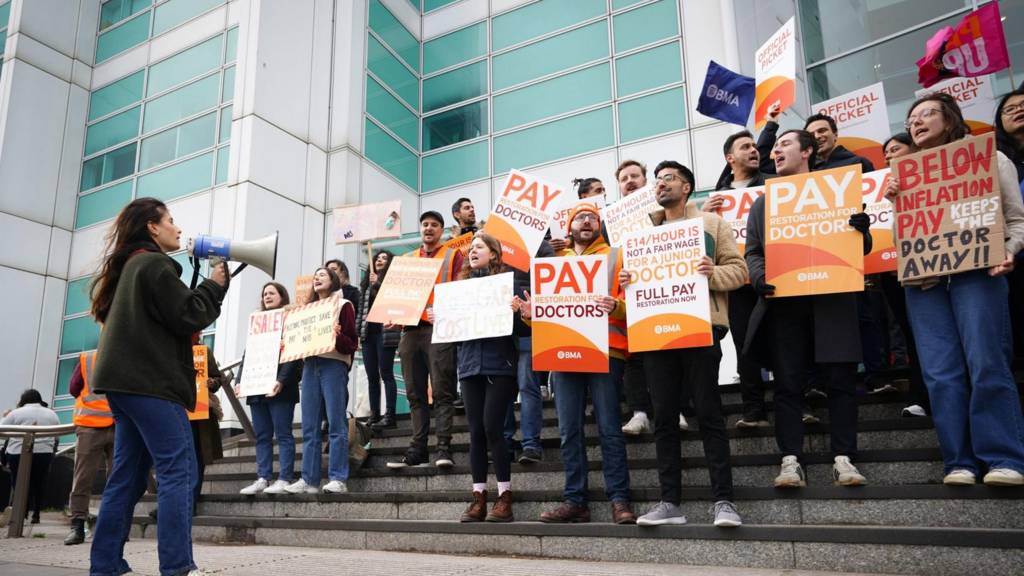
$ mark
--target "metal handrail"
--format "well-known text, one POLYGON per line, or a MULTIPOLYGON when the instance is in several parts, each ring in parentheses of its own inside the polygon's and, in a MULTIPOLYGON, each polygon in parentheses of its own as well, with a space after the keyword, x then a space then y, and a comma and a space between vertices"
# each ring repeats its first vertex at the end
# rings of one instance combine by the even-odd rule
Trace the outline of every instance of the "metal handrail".
POLYGON ((255 441, 255 433, 250 419, 239 399, 235 394, 232 384, 235 378, 234 369, 240 366, 243 358, 239 358, 221 367, 221 373, 228 377, 228 384, 222 387, 229 402, 244 431, 245 436, 251 441, 255 441))
POLYGON ((0 437, 17 437, 26 435, 30 433, 37 437, 57 437, 75 432, 75 424, 62 424, 60 425, 32 426, 26 425, 0 425, 0 437))
POLYGON ((8 538, 18 538, 22 537, 27 504, 34 444, 37 437, 42 438, 56 437, 75 432, 75 424, 37 426, 25 425, 0 425, 0 437, 13 438, 22 437, 22 447, 19 459, 19 464, 17 478, 13 478, 15 487, 12 502, 12 513, 8 530, 8 538))

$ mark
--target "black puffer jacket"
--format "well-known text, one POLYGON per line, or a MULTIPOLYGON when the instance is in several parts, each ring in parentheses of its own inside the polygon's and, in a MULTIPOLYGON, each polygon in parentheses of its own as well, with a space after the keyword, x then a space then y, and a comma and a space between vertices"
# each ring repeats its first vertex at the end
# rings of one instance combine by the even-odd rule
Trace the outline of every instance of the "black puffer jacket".
MULTIPOLYGON (((518 353, 516 343, 517 336, 513 330, 513 335, 461 342, 457 343, 457 357, 458 375, 459 379, 475 376, 515 376, 517 372, 517 363, 518 353)), ((509 309, 508 314, 514 313, 509 309)))

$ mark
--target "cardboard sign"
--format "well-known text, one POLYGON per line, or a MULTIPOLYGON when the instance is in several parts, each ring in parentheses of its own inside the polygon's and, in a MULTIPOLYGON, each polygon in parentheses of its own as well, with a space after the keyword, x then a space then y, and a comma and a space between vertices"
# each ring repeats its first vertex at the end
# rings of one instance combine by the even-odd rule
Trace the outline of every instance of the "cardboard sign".
POLYGON ((884 196, 890 171, 887 167, 886 169, 871 172, 862 175, 862 202, 866 205, 865 210, 870 219, 870 233, 872 237, 872 252, 864 256, 864 274, 873 274, 896 271, 897 258, 892 229, 893 219, 892 205, 884 196))
POLYGON ((779 103, 783 111, 795 102, 796 86, 796 39, 794 18, 791 18, 755 52, 755 77, 756 83, 755 108, 755 128, 760 131, 766 122, 768 109, 775 103, 779 103))
POLYGON ((209 419, 209 391, 207 383, 209 378, 208 363, 208 348, 204 345, 193 345, 193 358, 194 368, 196 372, 196 403, 194 411, 187 411, 187 416, 190 421, 195 420, 204 420, 209 419))
POLYGON ((511 308, 513 293, 513 272, 438 284, 434 290, 432 343, 458 342, 512 335, 514 317, 511 308))
POLYGON ((474 232, 468 232, 450 239, 444 243, 438 253, 441 254, 447 249, 458 250, 464 255, 468 254, 468 250, 474 236, 474 232))
POLYGON ((603 255, 533 259, 532 268, 532 357, 534 370, 543 371, 605 373, 609 372, 608 315, 594 303, 598 295, 608 295, 608 255, 603 255))
POLYGON ((637 352, 708 346, 714 344, 710 315, 710 296, 707 278, 697 272, 697 267, 706 253, 703 218, 699 217, 663 225, 653 229, 627 234, 623 248, 623 269, 630 273, 631 281, 626 290, 629 352, 637 352))
POLYGON ((245 349, 245 361, 240 384, 240 396, 263 395, 271 393, 277 381, 277 371, 279 363, 285 311, 281 309, 250 313, 245 349))
POLYGON ((573 199, 567 195, 563 197, 567 200, 563 203, 563 207, 556 212, 550 227, 551 235, 552 239, 565 239, 569 232, 569 215, 580 206, 589 205, 599 212, 605 207, 606 203, 605 196, 601 195, 583 199, 573 199))
POLYGON ((994 133, 970 138, 895 159, 893 169, 899 181, 900 192, 894 203, 896 244, 898 252, 898 273, 900 281, 954 274, 997 265, 1006 257, 1003 220, 994 133))
POLYGON ((501 241, 504 263, 521 271, 529 271, 531 258, 537 251, 548 229, 551 220, 557 210, 561 207, 564 191, 556 185, 526 173, 513 170, 508 174, 501 196, 487 220, 483 230, 501 241))
POLYGON ((334 350, 336 344, 333 326, 338 322, 341 302, 336 294, 328 298, 301 306, 289 308, 284 318, 280 361, 285 362, 318 355, 334 350))
POLYGON ((860 164, 772 179, 765 184, 765 236, 766 282, 775 286, 775 297, 863 291, 863 239, 861 233, 848 226, 849 216, 862 210, 861 168, 860 164))
POLYGON ((418 324, 421 316, 432 291, 443 261, 439 258, 422 258, 406 256, 398 256, 393 259, 375 300, 365 320, 372 322, 385 323, 392 322, 396 324, 409 326, 418 324))
POLYGON ((336 244, 360 242, 382 238, 396 238, 401 236, 401 200, 395 200, 386 202, 370 204, 362 204, 339 207, 334 209, 334 235, 336 244))
POLYGON ((837 143, 855 154, 869 159, 877 170, 886 167, 882 145, 889 136, 891 132, 883 86, 881 82, 869 86, 811 106, 813 112, 827 115, 833 118, 837 124, 839 137, 837 143))
POLYGON ((713 192, 710 197, 723 197, 723 203, 718 213, 731 226, 737 246, 741 255, 745 252, 747 222, 751 208, 758 197, 764 195, 764 186, 757 186, 748 188, 713 192))
POLYGON ((654 227, 653 222, 650 218, 650 213, 660 210, 661 206, 657 203, 655 190, 650 185, 636 191, 601 210, 601 218, 608 232, 609 242, 612 246, 621 246, 625 236, 629 233, 654 227))
POLYGON ((312 291, 313 281, 313 275, 303 275, 296 278, 294 292, 292 300, 292 305, 303 305, 309 302, 312 291))
POLYGON ((915 91, 915 98, 919 98, 927 94, 937 92, 947 93, 956 99, 966 122, 970 128, 973 135, 979 135, 994 131, 994 124, 995 112, 998 104, 994 94, 991 75, 968 78, 952 78, 938 83, 929 88, 915 91))

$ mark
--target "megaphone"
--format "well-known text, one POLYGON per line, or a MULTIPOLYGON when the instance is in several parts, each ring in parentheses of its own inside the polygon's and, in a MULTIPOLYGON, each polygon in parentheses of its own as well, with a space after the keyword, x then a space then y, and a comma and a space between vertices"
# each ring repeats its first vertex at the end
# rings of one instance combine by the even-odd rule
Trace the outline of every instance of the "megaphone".
POLYGON ((203 235, 188 239, 187 250, 190 255, 200 259, 209 259, 212 265, 218 264, 222 261, 234 261, 244 263, 231 276, 235 275, 247 265, 252 265, 268 274, 272 279, 275 275, 278 240, 278 231, 261 239, 248 241, 235 241, 225 238, 203 235))

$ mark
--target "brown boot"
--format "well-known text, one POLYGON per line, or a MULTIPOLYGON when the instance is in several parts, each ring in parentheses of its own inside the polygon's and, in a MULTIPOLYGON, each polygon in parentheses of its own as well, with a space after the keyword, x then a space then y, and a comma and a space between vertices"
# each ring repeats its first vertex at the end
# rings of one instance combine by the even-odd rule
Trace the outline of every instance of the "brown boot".
POLYGON ((616 524, 636 524, 636 516, 632 510, 629 502, 623 501, 616 501, 612 503, 612 510, 613 522, 616 524))
POLYGON ((463 522, 480 522, 484 521, 487 512, 486 508, 487 504, 487 491, 477 492, 473 491, 473 500, 462 515, 460 521, 463 522))
POLYGON ((577 505, 570 502, 564 502, 554 509, 541 514, 540 521, 546 523, 587 523, 591 521, 589 509, 586 505, 577 505))
POLYGON ((512 506, 512 495, 510 490, 506 490, 498 499, 495 503, 490 513, 486 517, 486 522, 511 522, 514 520, 512 506))

